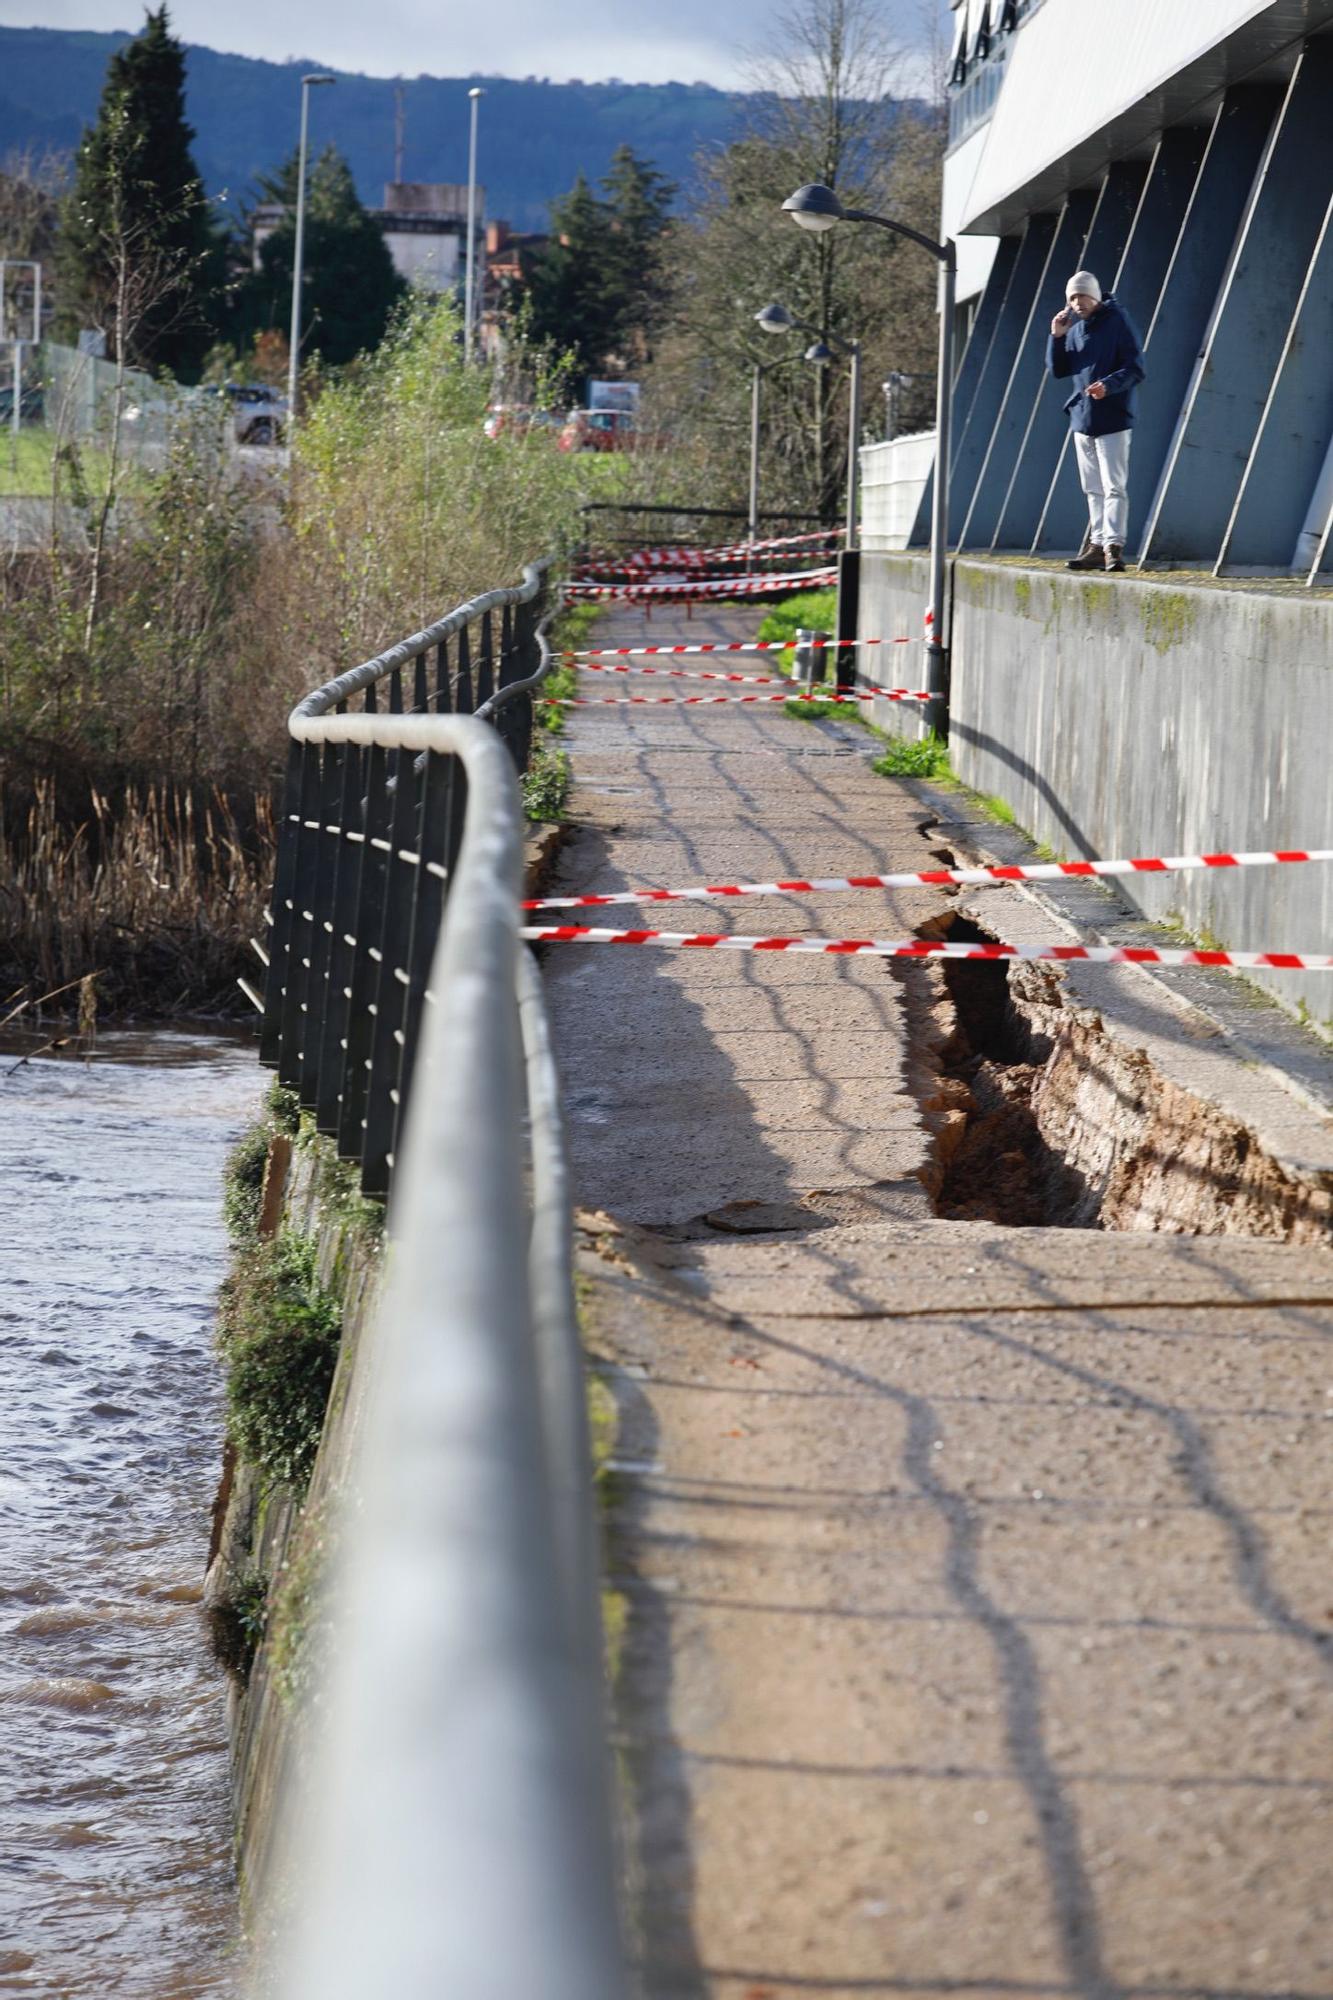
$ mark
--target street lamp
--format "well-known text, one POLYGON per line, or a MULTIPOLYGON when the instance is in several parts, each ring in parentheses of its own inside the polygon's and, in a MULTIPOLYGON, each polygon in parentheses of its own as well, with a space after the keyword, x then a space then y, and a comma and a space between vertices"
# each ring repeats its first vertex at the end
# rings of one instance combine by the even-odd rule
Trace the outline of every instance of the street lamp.
POLYGON ((471 105, 470 126, 465 292, 464 362, 471 361, 473 346, 475 226, 478 107, 480 97, 485 93, 481 87, 472 87, 468 93, 471 105))
POLYGON ((748 511, 748 538, 752 544, 758 539, 759 469, 761 390, 763 376, 791 363, 793 357, 783 356, 770 363, 753 362, 751 410, 749 490, 748 511))
POLYGON ((867 211, 845 208, 834 191, 823 184, 806 184, 781 205, 801 227, 818 234, 843 221, 871 223, 918 243, 940 262, 943 272, 937 387, 937 425, 930 554, 931 631, 927 642, 928 686, 933 696, 926 719, 943 733, 947 711, 947 647, 945 643, 945 564, 948 528, 949 435, 952 394, 952 355, 956 273, 956 249, 952 240, 940 243, 903 223, 867 211))
POLYGON ((289 448, 293 442, 296 427, 300 337, 302 272, 309 92, 311 87, 336 84, 336 76, 324 73, 310 73, 301 77, 301 109, 297 199, 288 375, 287 437, 289 448))
POLYGON ((763 332, 776 336, 797 329, 814 336, 815 345, 806 351, 804 358, 810 362, 826 362, 832 359, 834 350, 851 358, 847 502, 845 534, 845 549, 856 550, 858 543, 859 482, 859 454, 862 396, 861 351, 859 342, 846 340, 834 333, 826 332, 795 316, 783 305, 773 301, 753 316, 763 332))

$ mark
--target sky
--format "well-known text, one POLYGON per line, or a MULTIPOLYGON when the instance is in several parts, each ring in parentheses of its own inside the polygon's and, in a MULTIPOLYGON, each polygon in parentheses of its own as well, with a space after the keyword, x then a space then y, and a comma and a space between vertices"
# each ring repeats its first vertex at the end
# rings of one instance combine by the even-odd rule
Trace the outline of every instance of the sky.
MULTIPOLYGON (((308 0, 171 0, 172 27, 182 39, 224 51, 273 60, 303 57, 333 68, 385 76, 498 74, 567 80, 706 81, 722 88, 745 87, 749 57, 773 33, 774 0, 630 0, 553 0, 492 0, 480 7, 455 6, 444 0, 376 0, 374 5, 308 0)), ((143 7, 134 0, 0 0, 0 25, 131 31, 142 23, 143 7)), ((947 0, 882 0, 886 24, 906 42, 921 44, 931 10, 947 14, 947 0)))

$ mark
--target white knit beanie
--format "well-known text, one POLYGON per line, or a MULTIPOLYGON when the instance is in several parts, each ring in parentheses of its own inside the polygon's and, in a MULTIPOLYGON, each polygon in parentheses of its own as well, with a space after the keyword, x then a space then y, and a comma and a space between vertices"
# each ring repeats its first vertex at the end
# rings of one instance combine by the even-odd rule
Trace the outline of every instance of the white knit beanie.
POLYGON ((1078 294, 1087 295, 1098 301, 1102 300, 1103 294, 1098 280, 1092 272, 1085 270, 1079 270, 1068 281, 1065 294, 1067 300, 1078 294))

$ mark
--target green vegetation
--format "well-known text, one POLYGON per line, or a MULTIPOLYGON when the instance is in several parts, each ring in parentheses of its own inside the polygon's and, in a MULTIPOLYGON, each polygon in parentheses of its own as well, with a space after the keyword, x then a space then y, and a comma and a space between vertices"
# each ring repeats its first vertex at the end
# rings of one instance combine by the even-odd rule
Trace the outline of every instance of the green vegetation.
POLYGON ((1178 590, 1155 589, 1144 593, 1140 597, 1145 635, 1158 652, 1164 654, 1188 635, 1196 617, 1196 603, 1186 592, 1178 590))
POLYGON ((256 1123, 247 1129, 232 1149, 225 1166, 223 1180, 223 1211, 228 1231, 234 1242, 248 1242, 256 1236, 260 1217, 262 1192, 270 1145, 270 1129, 265 1123, 256 1123))
POLYGON ((570 781, 570 765, 568 755, 553 745, 539 740, 534 746, 528 769, 522 781, 523 804, 526 816, 530 821, 541 823, 557 822, 562 818, 570 781))
POLYGON ((223 280, 223 248, 190 150, 194 134, 185 117, 185 51, 170 31, 166 4, 147 14, 142 31, 110 57, 96 124, 85 135, 77 156, 74 187, 64 206, 57 254, 58 333, 69 341, 82 325, 107 329, 112 357, 122 363, 158 366, 186 379, 196 379, 212 337, 210 326, 223 280))
POLYGON ((232 1582, 226 1593, 208 1607, 208 1628, 214 1652, 220 1664, 244 1685, 248 1681, 256 1652, 265 1635, 268 1619, 269 1581, 260 1570, 248 1570, 232 1582))
POLYGON ((316 1249, 312 1240, 285 1229, 271 1242, 259 1242, 243 1255, 223 1288, 219 1314, 219 1339, 226 1365, 227 1432, 242 1459, 256 1468, 267 1484, 283 1483, 303 1493, 313 1468, 336 1364, 341 1328, 341 1303, 323 1284, 316 1267, 316 1249))
MULTIPOLYGON (((320 153, 308 170, 303 263, 303 311, 309 332, 302 350, 303 366, 315 355, 325 367, 342 365, 379 346, 407 287, 395 269, 381 229, 359 200, 349 167, 332 144, 320 153)), ((250 272, 239 287, 227 325, 232 341, 244 352, 269 328, 285 326, 290 309, 295 243, 295 210, 299 157, 295 151, 274 174, 259 178, 260 200, 284 204, 286 216, 261 245, 258 270, 250 272)))
POLYGON ((877 774, 888 777, 916 777, 928 780, 950 779, 954 776, 950 762, 947 743, 932 731, 922 738, 914 739, 895 737, 887 738, 885 752, 873 763, 872 768, 877 774))
POLYGON ((669 210, 677 190, 654 168, 622 143, 602 183, 602 198, 594 194, 581 170, 570 193, 552 204, 549 241, 533 268, 529 303, 532 338, 567 356, 573 373, 592 376, 650 341, 660 314, 663 295, 664 244, 669 210))

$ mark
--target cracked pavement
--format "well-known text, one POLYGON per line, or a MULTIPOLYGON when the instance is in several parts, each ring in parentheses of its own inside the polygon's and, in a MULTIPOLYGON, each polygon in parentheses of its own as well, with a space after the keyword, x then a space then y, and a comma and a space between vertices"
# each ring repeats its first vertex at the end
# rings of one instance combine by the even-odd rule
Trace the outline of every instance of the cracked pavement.
MULTIPOLYGON (((543 965, 565 1086, 593 1365, 616 1409, 604 1489, 628 1919, 641 1993, 656 2000, 883 1994, 1288 1999, 1333 1995, 1333 1565, 1333 1254, 1253 1237, 1035 1228, 933 1219, 927 1189, 936 1148, 904 984, 884 962, 556 946, 543 965)), ((837 738, 768 709, 572 710, 572 831, 552 892, 930 866, 930 812, 837 738)), ((904 936, 945 907, 928 889, 691 907, 682 928, 904 936)), ((681 629, 691 638, 744 635, 758 615, 719 613, 681 629)), ((631 643, 643 621, 625 613, 598 626, 598 643, 631 643)))

